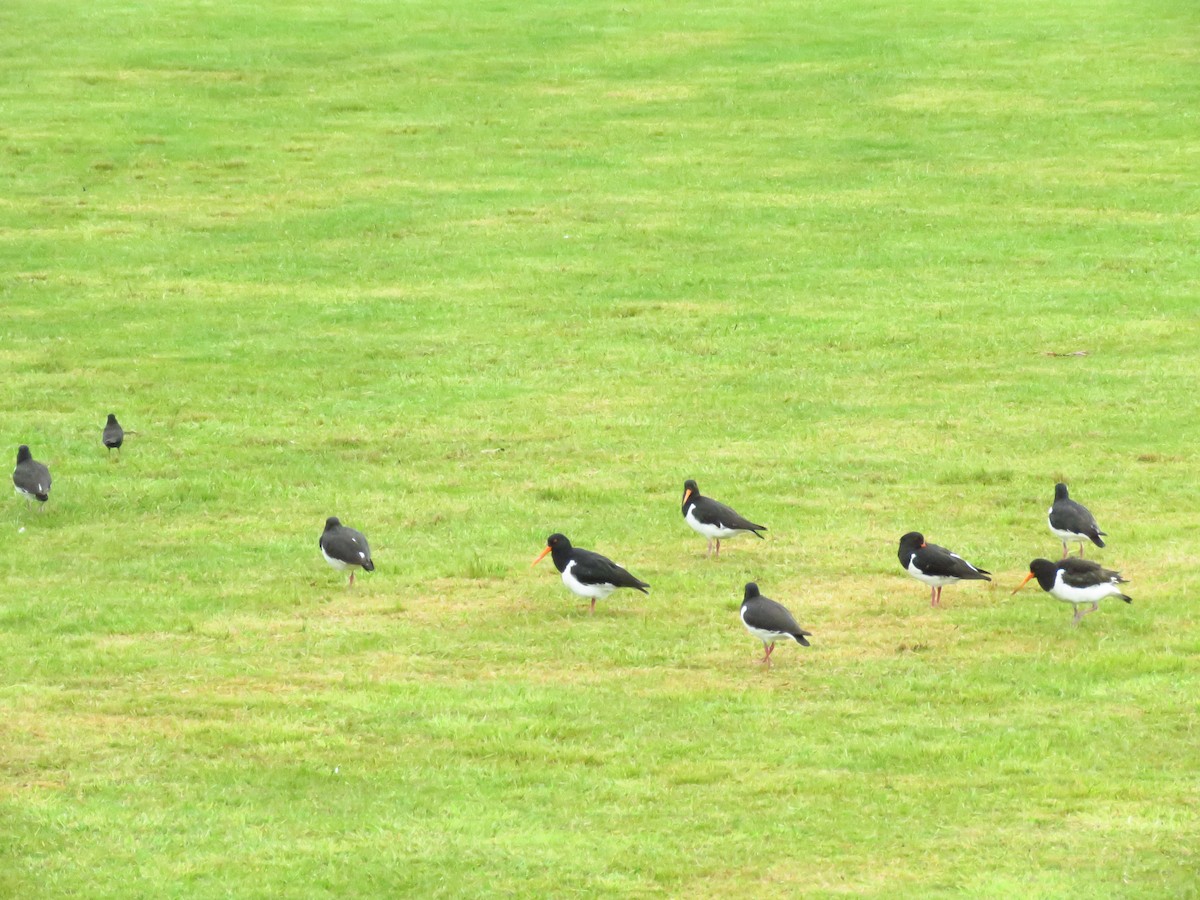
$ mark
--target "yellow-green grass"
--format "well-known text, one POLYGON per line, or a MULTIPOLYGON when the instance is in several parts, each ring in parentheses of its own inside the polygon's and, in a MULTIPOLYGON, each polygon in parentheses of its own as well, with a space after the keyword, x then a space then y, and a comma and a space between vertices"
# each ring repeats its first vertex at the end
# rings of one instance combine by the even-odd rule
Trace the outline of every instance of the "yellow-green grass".
POLYGON ((1199 487, 1195 392, 1200 376, 1196 13, 1188 2, 809 3, 79 3, 14 1, 0 7, 0 433, 5 454, 26 442, 56 477, 44 514, 10 496, 0 546, 0 894, 13 896, 778 895, 1176 897, 1197 892, 1199 487), (1111 603, 1072 629, 1070 610, 1031 586, 1011 597, 1031 558, 1061 553, 1043 518, 1058 479, 1099 516, 1110 546, 1088 553, 1127 574, 1133 605, 1111 603), (528 568, 552 530, 615 558, 652 584, 651 596, 617 594, 590 616, 549 565, 528 568), (898 535, 915 528, 995 573, 995 582, 947 587, 941 611, 896 562, 898 535), (743 584, 753 578, 814 633, 812 649, 782 645, 769 672, 736 617, 743 584), (732 540, 713 561, 678 513, 684 478, 769 527, 767 541, 732 540), (348 591, 315 544, 328 514, 367 533, 379 568, 348 591), (98 440, 109 410, 133 431, 118 461, 98 440))

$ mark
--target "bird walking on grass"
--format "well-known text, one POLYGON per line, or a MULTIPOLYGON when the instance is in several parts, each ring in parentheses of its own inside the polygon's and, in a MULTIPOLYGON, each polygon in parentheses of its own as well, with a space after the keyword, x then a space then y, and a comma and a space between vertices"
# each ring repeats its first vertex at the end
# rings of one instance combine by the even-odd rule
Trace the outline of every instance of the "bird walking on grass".
POLYGON ((629 588, 645 593, 650 585, 634 576, 625 569, 600 554, 587 550, 573 547, 570 541, 560 533, 549 535, 545 548, 530 566, 536 566, 547 554, 551 554, 555 566, 560 573, 565 586, 572 592, 591 601, 590 611, 594 613, 596 601, 607 597, 618 588, 629 588))
POLYGON ((790 639, 803 646, 811 646, 807 638, 812 634, 799 626, 791 613, 779 603, 762 595, 757 584, 752 582, 746 584, 744 596, 740 609, 740 617, 747 631, 763 642, 764 654, 761 662, 771 667, 771 657, 777 640, 790 639))
MULTIPOLYGON (((41 504, 48 502, 51 486, 51 476, 47 466, 33 459, 29 447, 21 444, 18 449, 16 465, 12 476, 15 492, 29 501, 36 500, 41 504)), ((38 509, 44 509, 43 505, 38 509)))
POLYGON ((1036 559, 1030 562, 1029 572, 1021 583, 1012 593, 1019 591, 1032 579, 1036 579, 1042 589, 1060 601, 1071 603, 1074 607, 1073 625, 1078 626, 1083 616, 1099 610, 1099 600, 1109 597, 1115 597, 1132 604, 1132 598, 1125 594, 1119 586, 1128 582, 1118 571, 1107 569, 1094 561, 1076 557, 1066 557, 1055 563, 1045 559, 1036 559), (1082 609, 1087 604, 1091 604, 1089 609, 1082 609))
POLYGON ((124 438, 124 431, 122 427, 118 422, 115 414, 109 413, 107 417, 107 421, 102 434, 102 442, 111 454, 111 450, 116 449, 119 457, 124 438))
POLYGON ((371 573, 375 568, 366 538, 361 532, 343 525, 337 517, 328 517, 319 544, 322 555, 329 565, 339 571, 350 570, 349 582, 348 586, 353 586, 355 577, 355 569, 360 568, 371 573))
POLYGON ((991 581, 990 572, 974 566, 958 555, 940 546, 926 543, 924 536, 918 532, 910 532, 900 538, 898 556, 901 565, 910 575, 931 587, 931 606, 940 607, 941 590, 944 586, 963 580, 980 580, 991 581))
POLYGON ((1106 545, 1101 538, 1106 534, 1101 531, 1095 518, 1089 510, 1069 497, 1067 485, 1059 482, 1055 487, 1054 501, 1048 512, 1048 525, 1052 533, 1062 541, 1064 559, 1068 556, 1068 542, 1078 542, 1080 546, 1080 558, 1084 556, 1084 541, 1089 540, 1097 546, 1102 548, 1106 545))
POLYGON ((691 528, 708 539, 707 556, 719 556, 721 539, 745 533, 751 533, 763 540, 761 532, 767 530, 765 526, 753 523, 729 507, 715 500, 701 495, 695 480, 687 479, 684 484, 682 511, 684 519, 691 528))

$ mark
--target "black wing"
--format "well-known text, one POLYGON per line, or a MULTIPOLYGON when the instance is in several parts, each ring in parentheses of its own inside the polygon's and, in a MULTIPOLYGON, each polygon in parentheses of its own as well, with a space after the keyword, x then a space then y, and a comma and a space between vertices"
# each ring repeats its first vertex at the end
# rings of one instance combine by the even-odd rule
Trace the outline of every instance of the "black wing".
POLYGON ((752 627, 768 631, 792 635, 804 646, 809 646, 809 642, 803 638, 812 635, 800 627, 789 610, 777 602, 766 597, 760 596, 753 601, 747 604, 743 616, 743 621, 752 627))
POLYGON ((1103 547, 1104 543, 1100 538, 1102 533, 1095 518, 1084 506, 1070 499, 1056 501, 1051 508, 1049 519, 1051 525, 1058 530, 1087 536, 1094 543, 1098 546, 1103 547))
POLYGON ((617 587, 634 588, 646 594, 649 584, 638 579, 626 570, 600 554, 575 547, 572 551, 572 559, 575 564, 570 574, 583 584, 611 584, 617 587))
POLYGON ((364 535, 352 528, 342 527, 322 533, 319 543, 324 552, 329 556, 344 563, 361 566, 369 571, 373 568, 369 547, 364 535))
POLYGON ((990 572, 974 566, 962 558, 943 547, 932 544, 927 544, 916 552, 915 561, 918 569, 930 576, 951 577, 966 580, 970 579, 990 581, 990 572))
POLYGON ((49 470, 45 465, 34 460, 29 460, 22 463, 15 468, 13 475, 13 482, 19 488, 29 494, 40 495, 48 494, 51 484, 51 478, 49 470))
POLYGON ((765 526, 753 523, 748 520, 726 505, 707 497, 699 497, 693 505, 693 515, 699 521, 705 524, 734 529, 750 531, 756 533, 767 530, 765 526))
POLYGON ((1126 583, 1118 571, 1105 569, 1097 562, 1083 558, 1069 557, 1058 562, 1058 567, 1062 572, 1062 580, 1064 584, 1077 588, 1085 588, 1107 583, 1126 583))

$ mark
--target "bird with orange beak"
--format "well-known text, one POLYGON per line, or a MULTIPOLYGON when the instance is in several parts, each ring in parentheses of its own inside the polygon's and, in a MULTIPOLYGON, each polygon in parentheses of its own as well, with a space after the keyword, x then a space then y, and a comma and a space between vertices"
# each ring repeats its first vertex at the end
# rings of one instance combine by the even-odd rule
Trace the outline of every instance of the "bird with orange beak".
POLYGON ((695 531, 708 539, 707 556, 719 556, 721 540, 745 533, 751 533, 763 540, 761 532, 767 530, 765 526, 753 523, 729 507, 711 498, 701 495, 696 480, 689 479, 684 482, 682 513, 687 524, 695 531))
POLYGON ((1044 559, 1036 559, 1031 562, 1029 572, 1012 594, 1020 590, 1031 580, 1036 578, 1041 588, 1056 599, 1073 604, 1075 609, 1073 623, 1077 627, 1083 616, 1099 609, 1099 601, 1107 597, 1116 597, 1130 604, 1133 600, 1117 586, 1128 582, 1116 571, 1103 568, 1098 562, 1078 557, 1068 557, 1055 562, 1044 559), (1084 610, 1084 604, 1090 604, 1092 608, 1084 610))
POLYGON ((596 601, 607 597, 618 588, 630 588, 646 593, 649 584, 640 580, 623 568, 600 554, 572 546, 571 542, 561 533, 549 535, 545 548, 530 566, 536 566, 546 555, 550 555, 567 588, 575 594, 591 600, 590 612, 594 612, 596 601))

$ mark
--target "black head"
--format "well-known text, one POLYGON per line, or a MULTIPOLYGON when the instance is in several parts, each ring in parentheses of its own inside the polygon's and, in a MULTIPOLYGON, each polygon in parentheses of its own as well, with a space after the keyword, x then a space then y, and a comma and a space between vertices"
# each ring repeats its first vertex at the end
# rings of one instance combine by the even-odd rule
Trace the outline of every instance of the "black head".
POLYGON ((743 604, 760 596, 760 591, 758 585, 753 582, 745 584, 745 590, 743 604))
POLYGON ((902 553, 912 553, 924 546, 926 542, 922 533, 913 531, 906 534, 901 537, 899 543, 899 548, 902 553))
POLYGON ((689 479, 684 482, 684 502, 686 503, 689 498, 695 496, 699 496, 699 490, 696 481, 692 479, 689 479))
POLYGON ((557 551, 568 550, 572 548, 571 542, 561 533, 554 533, 547 538, 546 545, 551 551, 557 551))
POLYGON ((27 445, 20 445, 18 449, 17 458, 17 464, 31 460, 32 458, 30 450, 27 445))
POLYGON ((1068 489, 1066 484, 1062 483, 1057 483, 1055 486, 1055 490, 1054 501, 1059 501, 1069 499, 1068 489))
POLYGON ((339 518, 335 516, 332 516, 327 518, 325 525, 325 530, 327 531, 336 528, 341 527, 341 523, 339 518))
POLYGON ((1044 591, 1048 591, 1054 586, 1058 568, 1057 564, 1048 560, 1039 558, 1032 561, 1029 566, 1029 572, 1021 583, 1012 593, 1014 594, 1032 579, 1036 578, 1040 586, 1044 591))
POLYGON ((110 425, 117 424, 117 420, 115 414, 109 413, 107 416, 107 424, 110 425))

